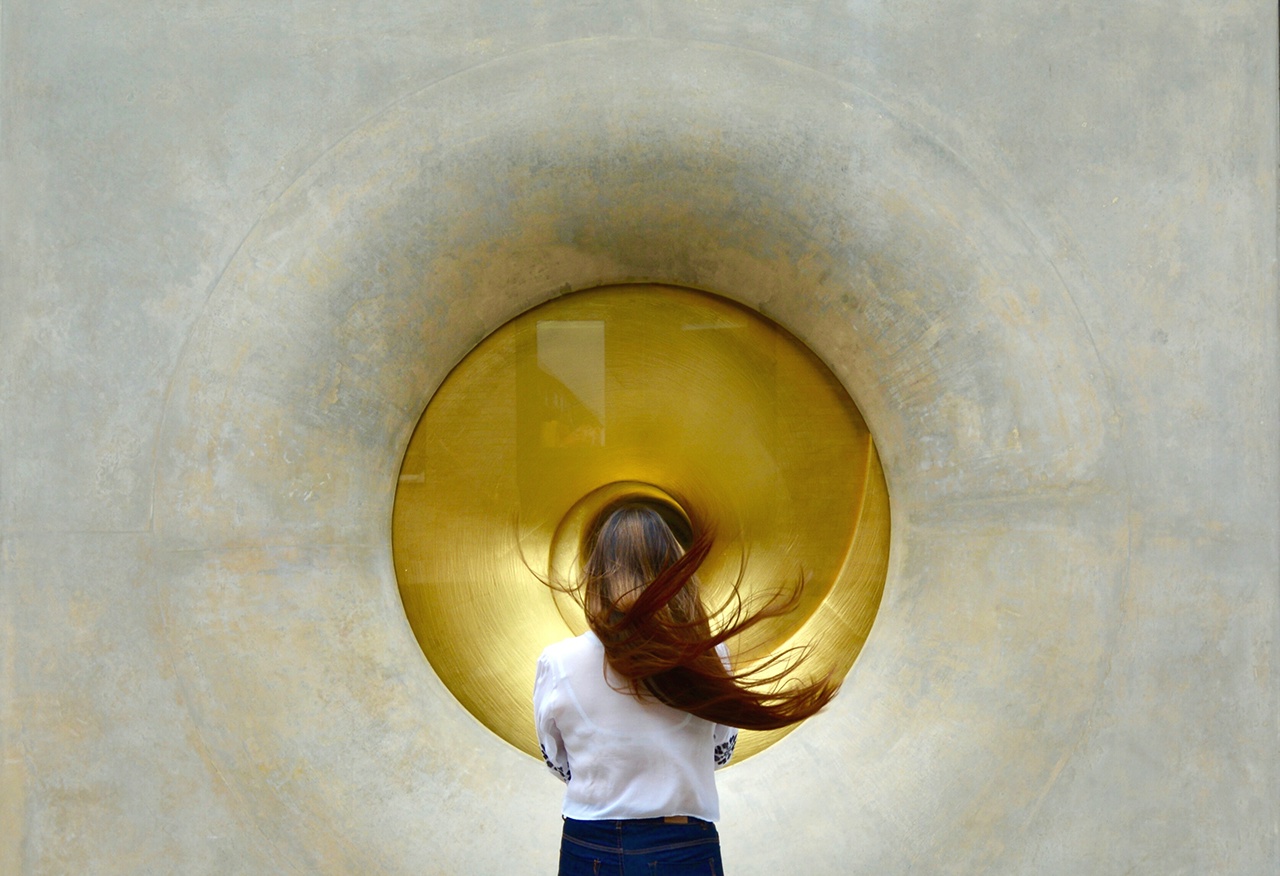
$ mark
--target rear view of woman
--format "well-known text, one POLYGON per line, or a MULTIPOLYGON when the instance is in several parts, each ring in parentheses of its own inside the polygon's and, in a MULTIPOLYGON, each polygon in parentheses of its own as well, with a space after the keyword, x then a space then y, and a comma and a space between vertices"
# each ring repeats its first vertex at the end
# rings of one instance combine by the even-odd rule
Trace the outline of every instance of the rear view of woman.
POLYGON ((835 694, 836 686, 828 679, 778 692, 770 665, 751 674, 733 674, 724 641, 762 619, 778 615, 791 606, 775 604, 744 618, 737 612, 713 634, 695 573, 712 545, 710 529, 697 530, 687 552, 659 513, 650 505, 628 502, 605 508, 590 532, 581 592, 589 632, 547 647, 538 661, 534 700, 537 733, 546 765, 566 784, 559 876, 629 876, 633 874, 723 874, 716 822, 720 816, 713 770, 730 762, 739 729, 774 729, 798 722, 820 710, 835 694))

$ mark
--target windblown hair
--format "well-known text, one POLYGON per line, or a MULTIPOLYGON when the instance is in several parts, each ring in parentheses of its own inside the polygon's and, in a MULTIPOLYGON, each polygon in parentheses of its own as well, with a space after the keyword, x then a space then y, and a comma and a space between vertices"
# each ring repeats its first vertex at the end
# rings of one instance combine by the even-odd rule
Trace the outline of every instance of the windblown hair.
POLYGON ((714 532, 691 519, 692 541, 686 550, 661 514, 649 504, 625 500, 604 509, 588 533, 581 595, 588 624, 604 644, 608 663, 616 673, 629 682, 636 696, 651 695, 661 702, 713 722, 744 729, 769 730, 788 726, 815 714, 833 698, 839 685, 828 675, 812 682, 781 684, 802 660, 779 654, 751 670, 736 673, 726 667, 716 646, 763 620, 787 613, 799 598, 798 588, 787 598, 776 598, 753 612, 745 614, 737 588, 719 612, 716 633, 700 595, 696 573, 713 545, 714 532))

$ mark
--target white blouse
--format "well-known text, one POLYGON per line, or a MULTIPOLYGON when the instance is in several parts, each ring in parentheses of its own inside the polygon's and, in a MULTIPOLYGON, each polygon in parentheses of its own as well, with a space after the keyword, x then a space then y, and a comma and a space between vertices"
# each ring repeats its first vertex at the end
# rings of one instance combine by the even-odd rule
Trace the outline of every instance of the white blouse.
MULTIPOLYGON (((535 723, 543 757, 548 767, 567 783, 562 814, 578 820, 630 819, 682 815, 713 821, 720 817, 713 770, 730 762, 738 730, 709 722, 646 697, 642 700, 631 693, 629 685, 606 664, 604 646, 592 631, 545 648, 538 662, 534 694, 535 723)), ((722 644, 721 657, 728 655, 722 644)))

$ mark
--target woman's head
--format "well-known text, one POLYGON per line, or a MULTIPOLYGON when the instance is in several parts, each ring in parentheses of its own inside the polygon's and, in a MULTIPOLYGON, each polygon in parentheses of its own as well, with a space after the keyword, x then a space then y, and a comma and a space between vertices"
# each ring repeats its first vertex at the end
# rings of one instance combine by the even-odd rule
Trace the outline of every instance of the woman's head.
MULTIPOLYGON (((629 612, 645 589, 685 556, 685 547, 659 511, 649 504, 628 500, 605 509, 590 533, 588 554, 584 566, 585 601, 588 617, 608 624, 629 612)), ((666 606, 670 620, 680 624, 706 619, 699 600, 696 578, 690 576, 671 597, 666 606)))
POLYGON ((582 584, 586 620, 603 644, 609 665, 639 694, 646 692, 664 703, 710 721, 746 729, 768 730, 786 726, 812 715, 830 701, 838 686, 828 674, 813 681, 782 684, 803 659, 786 660, 786 652, 745 670, 730 672, 719 649, 723 642, 767 618, 784 614, 797 604, 799 588, 789 595, 781 592, 762 607, 745 615, 736 589, 717 614, 719 630, 713 635, 709 617, 701 602, 696 572, 712 547, 713 530, 690 513, 688 545, 683 545, 658 509, 641 501, 624 501, 605 508, 589 531, 582 584))

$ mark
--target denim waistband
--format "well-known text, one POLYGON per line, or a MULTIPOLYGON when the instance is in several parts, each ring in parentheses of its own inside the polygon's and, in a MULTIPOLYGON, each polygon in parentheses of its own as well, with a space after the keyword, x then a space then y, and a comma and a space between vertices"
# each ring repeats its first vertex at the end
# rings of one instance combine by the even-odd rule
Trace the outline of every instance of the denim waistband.
POLYGON ((719 847, 718 831, 713 823, 692 817, 684 821, 668 821, 662 817, 657 818, 587 821, 564 818, 563 840, 574 845, 599 851, 618 853, 625 855, 646 853, 656 850, 683 848, 707 844, 719 847))
POLYGON ((580 825, 616 825, 620 827, 646 825, 687 824, 710 825, 714 823, 692 816, 676 815, 674 816, 659 816, 647 818, 631 819, 582 820, 562 816, 562 820, 580 825))

